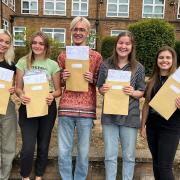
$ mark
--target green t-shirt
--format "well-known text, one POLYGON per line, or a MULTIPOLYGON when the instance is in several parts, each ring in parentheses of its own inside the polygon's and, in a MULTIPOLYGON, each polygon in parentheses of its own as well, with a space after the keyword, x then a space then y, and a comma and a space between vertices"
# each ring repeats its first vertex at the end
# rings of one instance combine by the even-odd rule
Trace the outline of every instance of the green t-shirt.
POLYGON ((60 71, 60 69, 57 63, 57 62, 54 61, 48 58, 45 60, 38 60, 33 62, 32 67, 31 69, 27 69, 27 65, 26 64, 27 60, 26 57, 21 57, 23 58, 19 59, 18 63, 16 65, 17 68, 23 72, 24 72, 24 76, 26 76, 38 74, 45 73, 49 82, 50 91, 52 91, 54 90, 54 86, 52 81, 52 77, 56 72, 60 71))

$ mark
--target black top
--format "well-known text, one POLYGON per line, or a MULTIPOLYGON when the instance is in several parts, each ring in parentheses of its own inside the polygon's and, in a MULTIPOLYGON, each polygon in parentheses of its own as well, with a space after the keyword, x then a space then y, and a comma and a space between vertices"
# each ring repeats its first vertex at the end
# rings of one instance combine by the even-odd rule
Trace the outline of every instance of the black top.
POLYGON ((15 72, 16 70, 15 64, 13 62, 10 66, 5 60, 0 62, 0 67, 11 70, 15 72))
MULTIPOLYGON (((169 119, 170 120, 167 120, 164 118, 157 112, 151 107, 149 109, 149 113, 148 118, 146 124, 148 128, 155 128, 159 130, 166 131, 166 132, 169 131, 172 133, 177 134, 177 133, 180 134, 180 109, 177 109, 172 115, 169 119)), ((155 96, 158 91, 166 81, 169 78, 166 76, 161 76, 158 82, 153 89, 151 95, 151 99, 155 96)))

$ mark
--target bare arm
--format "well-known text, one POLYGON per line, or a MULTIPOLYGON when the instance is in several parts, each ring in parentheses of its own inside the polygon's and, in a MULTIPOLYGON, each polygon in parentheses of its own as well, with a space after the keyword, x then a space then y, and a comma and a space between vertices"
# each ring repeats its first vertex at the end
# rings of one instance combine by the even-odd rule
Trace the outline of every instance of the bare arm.
POLYGON ((23 82, 23 76, 24 74, 21 70, 17 69, 16 74, 16 87, 15 91, 17 95, 20 99, 21 101, 24 105, 30 102, 30 98, 26 96, 25 97, 25 92, 23 90, 24 85, 23 82))
POLYGON ((130 96, 134 98, 138 99, 142 97, 143 97, 144 93, 144 91, 136 90, 131 86, 125 86, 123 89, 124 93, 125 93, 130 96))
POLYGON ((140 132, 142 137, 146 138, 146 126, 145 125, 147 120, 149 109, 149 105, 147 101, 145 100, 142 110, 142 114, 141 125, 141 131, 140 132))

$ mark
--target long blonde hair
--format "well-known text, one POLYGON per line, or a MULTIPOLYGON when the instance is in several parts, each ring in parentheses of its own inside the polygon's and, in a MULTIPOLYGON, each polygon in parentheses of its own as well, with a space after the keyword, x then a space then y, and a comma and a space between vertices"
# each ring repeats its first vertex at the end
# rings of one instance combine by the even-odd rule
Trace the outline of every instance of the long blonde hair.
POLYGON ((3 34, 5 34, 9 36, 10 40, 10 46, 6 52, 5 51, 4 57, 5 61, 10 65, 13 63, 11 62, 14 62, 15 55, 14 50, 12 39, 12 37, 9 31, 3 30, 5 29, 0 29, 0 35, 3 34))
POLYGON ((146 101, 149 102, 151 97, 151 93, 153 89, 153 88, 158 82, 161 75, 160 74, 160 69, 157 63, 158 58, 160 53, 164 51, 169 51, 172 55, 172 65, 169 70, 168 75, 169 76, 173 73, 174 73, 177 68, 177 57, 176 53, 174 49, 168 46, 164 46, 160 48, 156 55, 154 67, 151 75, 148 81, 145 95, 146 101))
POLYGON ((136 68, 137 63, 136 56, 135 44, 133 34, 129 31, 125 31, 121 33, 117 36, 117 38, 116 39, 114 48, 112 56, 109 59, 110 63, 117 67, 118 67, 118 54, 116 50, 116 47, 118 42, 121 37, 127 36, 129 37, 132 44, 132 48, 131 52, 128 57, 128 62, 129 62, 132 73, 134 73, 136 68))
POLYGON ((48 36, 44 33, 40 31, 39 31, 35 33, 31 36, 29 46, 30 44, 30 51, 27 55, 26 57, 27 59, 27 69, 30 69, 31 68, 34 61, 35 61, 35 57, 33 52, 32 49, 32 45, 34 38, 38 36, 42 38, 44 42, 45 49, 46 53, 45 51, 45 57, 44 57, 45 59, 49 57, 50 51, 50 45, 48 36))

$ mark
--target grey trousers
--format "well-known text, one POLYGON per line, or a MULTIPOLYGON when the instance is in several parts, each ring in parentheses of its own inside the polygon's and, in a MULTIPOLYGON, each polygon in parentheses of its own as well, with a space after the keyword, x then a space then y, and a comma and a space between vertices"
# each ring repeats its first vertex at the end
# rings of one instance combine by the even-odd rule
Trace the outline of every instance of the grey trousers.
POLYGON ((17 117, 14 104, 10 99, 8 106, 6 115, 0 115, 0 180, 8 180, 10 175, 10 173, 12 166, 12 162, 15 155, 16 145, 16 133, 17 121, 17 117))

